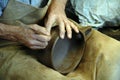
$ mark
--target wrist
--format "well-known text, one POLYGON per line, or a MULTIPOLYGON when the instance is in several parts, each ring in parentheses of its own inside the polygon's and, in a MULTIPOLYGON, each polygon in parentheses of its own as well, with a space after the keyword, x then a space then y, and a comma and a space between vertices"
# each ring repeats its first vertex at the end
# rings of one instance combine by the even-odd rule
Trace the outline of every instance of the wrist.
POLYGON ((0 38, 6 39, 10 40, 15 41, 17 40, 15 36, 16 36, 15 31, 17 31, 19 29, 15 26, 13 26, 0 23, 0 38))
POLYGON ((57 9, 63 11, 65 10, 65 8, 67 0, 52 0, 51 6, 50 6, 52 10, 57 9))

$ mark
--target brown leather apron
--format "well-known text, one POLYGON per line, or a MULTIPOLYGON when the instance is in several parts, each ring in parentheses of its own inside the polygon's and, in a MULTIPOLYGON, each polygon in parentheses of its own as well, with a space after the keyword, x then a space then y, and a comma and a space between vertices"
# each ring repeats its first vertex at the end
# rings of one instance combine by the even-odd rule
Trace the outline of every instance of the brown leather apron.
MULTIPOLYGON (((23 26, 22 27, 26 25, 27 24, 40 23, 40 20, 42 20, 46 14, 48 8, 51 2, 51 0, 48 0, 48 1, 44 7, 39 8, 33 7, 33 6, 22 3, 15 0, 9 0, 8 4, 3 13, 3 14, 0 18, 0 22, 6 24, 19 26, 23 26)), ((18 44, 18 43, 6 40, 4 40, 0 39, 0 46, 3 46, 13 44, 18 44)))
MULTIPOLYGON (((27 5, 23 3, 19 2, 15 0, 10 0, 6 8, 3 13, 3 14, 0 18, 0 22, 6 24, 12 25, 23 26, 29 24, 39 23, 40 20, 43 19, 46 14, 48 8, 51 2, 51 0, 47 0, 49 1, 45 4, 47 5, 41 8, 32 7, 31 5, 27 5)), ((84 39, 86 42, 86 40, 89 36, 89 34, 90 36, 89 31, 91 27, 85 27, 83 28, 79 26, 81 25, 76 24, 79 28, 80 33, 82 33, 84 39)), ((73 22, 75 21, 70 20, 73 22)))
MULTIPOLYGON (((0 22, 6 24, 12 25, 23 26, 24 23, 24 25, 29 24, 37 23, 42 19, 43 19, 45 15, 50 4, 51 0, 49 0, 45 7, 41 8, 36 8, 29 5, 24 4, 15 0, 10 0, 5 10, 4 11, 3 15, 0 18, 0 22)), ((2 64, 4 63, 5 65, 7 60, 9 62, 13 59, 11 58, 15 59, 14 58, 17 60, 18 59, 20 58, 16 58, 15 57, 17 56, 18 56, 18 57, 22 55, 23 57, 25 56, 29 56, 27 55, 26 54, 26 50, 24 49, 21 50, 21 46, 12 46, 14 47, 8 46, 8 48, 7 45, 12 44, 12 45, 15 44, 16 44, 16 43, 9 41, 7 41, 3 40, 5 41, 0 41, 1 45, 0 43, 0 46, 6 46, 6 47, 1 48, 0 51, 0 55, 4 58, 0 58, 3 60, 0 60, 0 66, 4 66, 6 66, 2 64), (20 51, 20 53, 15 53, 19 51, 20 51), (9 50, 7 51, 4 50, 9 50), (4 51, 4 55, 3 53, 4 51)), ((84 41, 82 42, 86 43, 86 41, 90 36, 92 31, 91 27, 82 27, 73 21, 71 20, 75 25, 79 27, 79 30, 83 37, 83 38, 84 41)), ((4 67, 2 67, 0 70, 0 71, 5 72, 7 72, 3 70, 5 70, 4 67)), ((81 59, 81 57, 83 54, 84 53, 80 53, 82 54, 80 57, 79 62, 81 59)), ((83 48, 81 49, 84 49, 84 45, 83 48)), ((34 52, 35 54, 35 51, 34 52)))

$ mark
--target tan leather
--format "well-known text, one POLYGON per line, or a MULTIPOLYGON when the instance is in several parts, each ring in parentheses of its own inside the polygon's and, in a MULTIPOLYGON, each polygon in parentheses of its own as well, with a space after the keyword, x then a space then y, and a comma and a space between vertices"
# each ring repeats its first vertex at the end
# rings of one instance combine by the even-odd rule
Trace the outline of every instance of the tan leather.
POLYGON ((97 30, 93 30, 92 34, 86 42, 85 47, 85 48, 82 59, 80 62, 80 63, 77 69, 73 72, 69 74, 68 75, 68 76, 73 78, 73 77, 77 80, 120 80, 120 75, 119 77, 120 71, 120 61, 119 63, 120 59, 120 42, 99 32, 97 30))
POLYGON ((91 36, 92 32, 92 28, 89 26, 82 26, 76 22, 70 19, 68 19, 72 22, 78 27, 79 31, 82 35, 84 39, 84 41, 85 43, 87 39, 91 36))
MULTIPOLYGON (((16 0, 9 0, 8 4, 6 8, 3 13, 3 14, 0 18, 0 23, 2 23, 10 25, 14 25, 24 27, 26 26, 26 24, 40 23, 40 20, 42 20, 46 14, 48 8, 51 2, 51 0, 48 0, 47 4, 45 4, 47 5, 41 8, 37 8, 30 5, 27 5, 23 3, 19 2, 16 0)), ((4 46, 14 44, 14 45, 18 45, 18 43, 6 40, 0 40, 0 46, 4 46)))
MULTIPOLYGON (((92 29, 88 27, 84 27, 84 28, 78 24, 76 22, 72 21, 77 27, 78 25, 78 27, 80 31, 83 35, 84 37, 85 43, 83 47, 84 47, 83 55, 80 62, 78 68, 77 66, 76 70, 68 74, 67 77, 68 77, 74 80, 120 80, 120 75, 119 77, 120 71, 120 43, 119 41, 112 38, 96 30, 92 29)), ((81 53, 81 49, 79 52, 79 50, 76 52, 81 53)))
MULTIPOLYGON (((32 57, 30 55, 26 55, 26 53, 29 54, 33 53, 27 49, 14 46, 11 46, 0 48, 0 61, 3 61, 2 67, 0 67, 0 80, 39 80, 120 80, 120 75, 119 77, 120 71, 120 42, 101 33, 95 30, 92 30, 92 33, 90 37, 86 41, 85 48, 83 52, 83 55, 78 67, 72 72, 66 75, 62 75, 56 71, 44 66, 32 57), (6 55, 9 55, 6 60, 6 55), (26 50, 28 51, 30 52, 26 52, 26 50), (4 53, 5 55, 3 55, 4 53), (4 76, 1 76, 2 75, 4 76)), ((35 51, 32 52, 35 53, 35 51)), ((80 52, 79 50, 78 53, 80 52)))
MULTIPOLYGON (((86 36, 90 36, 85 38, 85 48, 80 62, 79 65, 76 70, 66 75, 63 75, 47 67, 46 67, 40 63, 33 57, 29 56, 31 55, 26 55, 32 53, 29 49, 22 48, 19 46, 9 46, 0 48, 0 80, 120 80, 120 75, 119 77, 120 71, 120 42, 101 33, 95 30, 92 30, 89 35, 87 32, 89 32, 89 29, 85 29, 80 27, 81 26, 75 23, 80 29, 83 34, 84 38, 86 36)), ((9 11, 11 12, 7 12, 3 19, 4 19, 3 22, 7 24, 13 24, 17 20, 21 22, 25 20, 24 18, 22 19, 15 18, 9 17, 8 18, 6 17, 8 13, 13 12, 15 11, 9 11), (13 19, 11 20, 9 19, 13 19), (8 22, 10 21, 10 23, 8 22)), ((26 24, 32 21, 27 20, 29 21, 25 22, 26 24)), ((82 51, 78 51, 78 53, 80 52, 82 51)), ((18 2, 15 3, 18 4, 18 2)), ((35 53, 35 51, 32 52, 35 53)), ((14 0, 9 0, 12 1, 14 0)), ((13 17, 15 14, 14 12, 14 14, 13 17)), ((30 18, 25 18, 28 19, 30 18)), ((31 10, 30 12, 32 12, 31 10)), ((23 15, 22 13, 21 15, 23 15)))
POLYGON ((31 54, 36 54, 37 51, 31 50, 22 46, 15 46, 11 45, 13 46, 0 47, 0 80, 69 80, 68 78, 53 70, 45 66, 36 60, 31 54))
MULTIPOLYGON (((48 8, 51 2, 51 0, 48 0, 48 1, 47 5, 41 8, 36 8, 29 5, 27 5, 23 3, 19 2, 15 0, 10 0, 5 10, 4 11, 3 15, 0 17, 0 22, 11 25, 15 25, 25 27, 27 23, 28 24, 39 23, 40 20, 43 19, 46 14, 48 8)), ((87 37, 88 39, 91 34, 91 27, 79 27, 79 30, 83 37, 86 42, 87 37)), ((0 47, 1 46, 12 44, 19 44, 17 43, 16 43, 9 41, 6 40, 6 41, 1 40, 0 43, 1 43, 0 47), (5 43, 7 44, 4 44, 5 43)), ((79 26, 77 23, 70 19, 76 26, 79 26)))
POLYGON ((42 19, 44 18, 42 17, 44 17, 51 2, 51 0, 48 0, 48 3, 46 4, 47 5, 41 8, 32 7, 31 5, 27 5, 23 3, 19 2, 15 0, 9 0, 9 2, 6 8, 3 13, 2 17, 0 17, 0 22, 2 22, 7 24, 16 25, 14 24, 21 25, 17 22, 19 21, 25 24, 29 24, 36 23, 42 19))

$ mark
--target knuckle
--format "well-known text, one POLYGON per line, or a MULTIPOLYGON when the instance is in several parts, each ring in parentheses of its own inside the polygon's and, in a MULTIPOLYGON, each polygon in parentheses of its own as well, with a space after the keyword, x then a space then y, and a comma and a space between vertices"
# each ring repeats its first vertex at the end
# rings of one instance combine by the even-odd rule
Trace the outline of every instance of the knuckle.
POLYGON ((52 38, 50 37, 48 37, 47 36, 46 41, 48 41, 52 38))
POLYGON ((44 49, 47 47, 45 46, 39 48, 44 49))
POLYGON ((48 42, 42 42, 41 45, 42 47, 46 47, 48 44, 48 42))
POLYGON ((34 47, 33 46, 29 46, 30 49, 34 49, 34 47))
POLYGON ((33 28, 34 28, 39 26, 36 24, 32 24, 33 28))
POLYGON ((45 46, 49 45, 48 44, 48 42, 45 42, 45 46))
POLYGON ((72 30, 68 30, 67 33, 71 34, 72 32, 72 30))
POLYGON ((65 34, 65 30, 63 31, 60 32, 61 35, 65 34))
POLYGON ((52 38, 48 36, 45 36, 43 40, 47 42, 48 41, 52 38))
POLYGON ((76 28, 77 30, 77 26, 73 24, 74 25, 71 25, 72 28, 76 28))
POLYGON ((29 46, 33 46, 34 44, 34 42, 30 40, 29 39, 28 44, 29 46))

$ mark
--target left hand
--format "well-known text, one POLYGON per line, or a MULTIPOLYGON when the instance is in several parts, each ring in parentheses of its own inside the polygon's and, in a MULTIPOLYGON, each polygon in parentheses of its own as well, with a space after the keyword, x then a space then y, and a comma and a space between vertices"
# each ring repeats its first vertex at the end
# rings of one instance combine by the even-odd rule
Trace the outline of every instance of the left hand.
POLYGON ((72 38, 72 28, 77 34, 79 32, 78 28, 76 27, 78 26, 76 26, 67 18, 64 10, 65 10, 63 6, 62 8, 63 4, 65 7, 65 4, 59 3, 63 1, 61 0, 62 1, 55 0, 52 0, 57 2, 52 3, 50 7, 49 8, 47 17, 45 23, 45 25, 48 31, 50 32, 52 27, 55 25, 58 25, 60 32, 60 37, 63 39, 65 35, 66 30, 67 32, 67 34, 68 38, 72 38))

